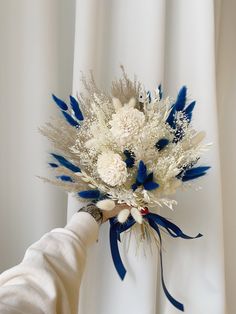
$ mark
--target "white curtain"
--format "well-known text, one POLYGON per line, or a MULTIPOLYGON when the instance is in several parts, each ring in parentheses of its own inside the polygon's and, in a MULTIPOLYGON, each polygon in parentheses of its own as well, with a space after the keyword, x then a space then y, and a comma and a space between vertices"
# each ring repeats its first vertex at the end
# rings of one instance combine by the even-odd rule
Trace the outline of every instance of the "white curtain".
POLYGON ((223 202, 224 224, 225 261, 226 277, 226 289, 227 311, 228 314, 234 313, 236 308, 236 301, 235 297, 236 285, 236 254, 235 237, 236 223, 235 186, 236 168, 235 164, 236 160, 236 142, 235 138, 236 130, 236 73, 235 75, 236 62, 235 58, 236 54, 236 38, 235 34, 236 26, 236 1, 232 0, 224 0, 222 3, 219 22, 217 49, 217 79, 218 109, 220 133, 220 151, 221 163, 223 202))
MULTIPOLYGON (((1 42, 0 57, 1 66, 0 77, 0 133, 1 151, 0 156, 1 178, 0 245, 1 255, 0 266, 2 271, 20 261, 27 246, 53 227, 62 226, 66 220, 66 195, 55 188, 40 182, 34 175, 48 175, 49 171, 46 165, 49 146, 36 129, 55 114, 50 98, 51 91, 65 98, 71 93, 73 68, 73 93, 81 90, 81 71, 86 73, 92 68, 99 85, 108 88, 112 79, 120 75, 119 65, 123 64, 131 78, 135 73, 148 89, 155 88, 161 81, 166 94, 174 96, 183 84, 188 85, 190 97, 197 100, 194 121, 196 128, 207 130, 207 141, 214 143, 202 162, 212 166, 211 172, 200 183, 202 189, 177 194, 179 204, 173 213, 167 210, 162 212, 190 234, 203 233, 204 237, 197 240, 176 240, 165 237, 164 267, 166 284, 172 295, 185 304, 186 314, 234 314, 236 306, 234 292, 236 288, 236 259, 234 237, 236 217, 234 199, 236 168, 234 164, 236 157, 234 134, 236 130, 234 121, 236 112, 234 104, 236 77, 234 69, 236 48, 235 29, 236 4, 234 0, 215 1, 209 0, 78 0, 75 8, 75 1, 37 0, 0 0, 0 38, 1 42), (226 288, 227 312, 225 305, 224 255, 226 268, 226 288), (224 226, 225 254, 223 247, 223 222, 224 226)), ((122 313, 149 314, 170 314, 179 313, 167 301, 160 285, 158 255, 155 249, 136 252, 136 244, 133 238, 128 250, 127 240, 119 247, 128 272, 125 281, 121 282, 115 270, 110 257, 107 225, 102 227, 98 243, 89 252, 87 267, 81 291, 80 314, 118 314, 122 313)), ((74 199, 69 198, 67 218, 81 206, 74 199)))
MULTIPOLYGON (((207 140, 215 143, 202 162, 212 166, 210 173, 201 183, 202 190, 185 192, 178 195, 179 204, 174 213, 163 209, 163 215, 171 218, 191 234, 202 232, 205 236, 200 240, 182 241, 165 238, 166 251, 164 264, 167 285, 174 296, 184 302, 187 313, 195 314, 204 313, 224 314, 224 285, 222 215, 219 159, 215 75, 215 66, 214 5, 213 1, 200 0, 194 1, 185 0, 159 1, 154 0, 146 1, 125 0, 115 1, 78 0, 76 14, 75 50, 74 63, 74 92, 81 90, 80 71, 87 72, 92 68, 100 85, 108 87, 113 77, 120 75, 119 64, 123 63, 130 76, 137 74, 139 79, 151 90, 161 82, 167 95, 176 95, 178 88, 185 84, 189 87, 189 96, 197 100, 194 122, 197 128, 206 130, 208 135, 207 140)), ((147 250, 144 255, 141 248, 137 257, 135 253, 136 242, 132 241, 128 252, 125 244, 121 247, 128 273, 123 283, 114 271, 109 251, 108 240, 108 226, 104 226, 101 231, 99 242, 91 251, 83 286, 80 304, 80 313, 116 314, 125 313, 148 314, 179 313, 167 300, 160 287, 158 275, 159 271, 157 255, 154 248, 153 255, 147 250)), ((69 215, 80 205, 71 200, 69 204, 69 215)))
POLYGON ((56 227, 66 224, 66 194, 51 186, 43 183, 36 176, 48 176, 50 170, 46 163, 49 159, 50 145, 38 132, 38 127, 43 125, 57 111, 51 100, 51 92, 66 98, 71 91, 72 81, 74 34, 74 2, 51 0, 5 0, 0 0, 0 7, 0 104, 1 108, 0 121, 0 167, 1 171, 0 188, 0 248, 1 252, 0 265, 1 271, 12 266, 20 261, 26 248, 49 230, 56 227))

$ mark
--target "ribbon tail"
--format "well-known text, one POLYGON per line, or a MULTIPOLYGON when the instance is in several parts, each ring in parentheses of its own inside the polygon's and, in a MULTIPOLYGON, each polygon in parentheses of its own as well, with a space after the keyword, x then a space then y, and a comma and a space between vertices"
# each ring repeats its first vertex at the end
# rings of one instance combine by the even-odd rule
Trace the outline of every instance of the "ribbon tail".
POLYGON ((126 274, 126 270, 124 266, 120 256, 118 244, 119 235, 117 232, 117 228, 116 230, 115 226, 111 226, 110 229, 110 245, 111 253, 113 261, 115 267, 117 272, 122 280, 124 279, 126 274))
POLYGON ((148 217, 148 221, 150 225, 157 233, 160 240, 160 251, 159 249, 160 255, 160 260, 161 272, 161 276, 162 286, 165 294, 171 304, 179 310, 183 312, 184 312, 184 305, 172 297, 170 293, 168 291, 165 284, 164 277, 163 265, 162 254, 162 240, 160 230, 158 226, 155 222, 155 221, 149 218, 148 217))
POLYGON ((195 239, 203 236, 199 233, 198 235, 193 237, 191 236, 186 235, 179 227, 165 218, 157 214, 151 213, 150 212, 147 216, 147 218, 151 218, 154 222, 164 228, 171 236, 175 238, 179 237, 183 239, 195 239))

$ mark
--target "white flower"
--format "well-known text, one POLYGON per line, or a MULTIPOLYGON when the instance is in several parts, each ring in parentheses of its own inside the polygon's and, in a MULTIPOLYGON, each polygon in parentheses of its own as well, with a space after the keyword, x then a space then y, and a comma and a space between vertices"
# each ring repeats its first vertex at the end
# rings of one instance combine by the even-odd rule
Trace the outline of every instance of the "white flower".
POLYGON ((123 224, 124 223, 126 222, 130 214, 137 223, 142 224, 143 220, 142 214, 141 213, 137 208, 133 207, 132 206, 131 210, 127 208, 128 209, 125 209, 121 210, 117 217, 118 221, 123 224))
POLYGON ((126 181, 128 173, 127 174, 127 169, 126 164, 122 159, 120 155, 110 151, 111 152, 104 152, 98 156, 97 165, 97 170, 100 177, 103 181, 111 186, 117 186, 121 185, 126 181))
MULTIPOLYGON (((112 115, 112 119, 109 123, 111 126, 111 132, 113 136, 117 143, 121 145, 126 145, 129 141, 132 142, 133 140, 133 136, 139 133, 139 132, 143 127, 145 123, 145 116, 142 112, 135 108, 134 109, 135 103, 134 99, 131 99, 128 104, 126 104, 122 107, 116 106, 116 113, 112 115)), ((114 99, 113 102, 114 104, 114 99)))
POLYGON ((114 209, 115 207, 115 202, 113 200, 109 199, 103 199, 105 200, 101 200, 96 203, 96 206, 100 209, 106 211, 110 211, 114 209))

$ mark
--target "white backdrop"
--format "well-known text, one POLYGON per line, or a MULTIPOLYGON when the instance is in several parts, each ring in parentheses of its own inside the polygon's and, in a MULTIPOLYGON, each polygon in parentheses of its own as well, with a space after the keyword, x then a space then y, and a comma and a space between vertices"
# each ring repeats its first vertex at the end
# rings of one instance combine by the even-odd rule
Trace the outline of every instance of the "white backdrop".
POLYGON ((236 221, 235 188, 236 166, 235 167, 236 155, 236 143, 235 139, 236 129, 236 108, 235 104, 236 100, 236 77, 235 73, 236 63, 235 57, 236 53, 236 38, 235 34, 236 26, 236 1, 230 0, 222 1, 221 16, 219 27, 218 45, 217 72, 218 109, 220 132, 220 147, 222 182, 224 223, 225 257, 226 280, 227 314, 235 313, 236 305, 235 293, 236 289, 236 250, 235 239, 236 221))
POLYGON ((38 127, 48 120, 49 116, 57 112, 51 98, 51 93, 59 94, 64 98, 71 92, 72 81, 74 35, 74 7, 72 2, 52 0, 12 0, 6 1, 0 0, 0 41, 1 45, 0 52, 0 104, 1 108, 0 121, 0 141, 1 145, 0 160, 1 185, 0 192, 1 207, 0 214, 0 248, 1 252, 0 265, 1 271, 20 261, 26 248, 44 233, 54 227, 62 226, 66 221, 66 195, 54 187, 44 184, 35 175, 48 175, 49 171, 47 166, 49 146, 46 140, 38 133, 38 127))
MULTIPOLYGON (((165 245, 166 249, 165 260, 166 282, 174 296, 182 300, 185 304, 187 313, 194 313, 224 314, 224 283, 222 229, 222 215, 220 181, 216 98, 215 75, 214 1, 148 1, 109 1, 77 1, 74 71, 74 92, 80 89, 80 71, 86 72, 92 68, 100 85, 107 86, 113 77, 119 75, 119 64, 124 63, 130 75, 137 74, 142 82, 152 90, 161 81, 167 94, 175 95, 179 87, 185 84, 189 87, 191 97, 199 101, 195 113, 195 123, 198 128, 207 130, 208 141, 212 141, 214 145, 204 161, 212 165, 212 171, 202 182, 203 190, 197 192, 193 191, 178 195, 179 204, 174 214, 168 211, 162 212, 191 233, 203 232, 204 239, 193 241, 175 241, 166 238, 165 245)), ((92 250, 84 282, 80 313, 118 314, 126 312, 139 314, 144 313, 177 313, 178 311, 169 304, 159 287, 157 264, 157 256, 149 254, 145 257, 140 252, 139 258, 135 258, 135 243, 125 259, 128 266, 128 275, 124 282, 120 281, 114 270, 108 251, 107 229, 105 226, 100 235, 100 243, 92 250), (115 305, 119 299, 119 306, 115 305)), ((69 205, 69 215, 79 206, 72 199, 69 205)))
MULTIPOLYGON (((75 1, 37 0, 0 0, 0 60, 1 64, 0 81, 0 102, 1 106, 0 127, 1 154, 0 158, 1 176, 0 247, 1 253, 0 266, 2 271, 19 261, 26 247, 49 229, 64 225, 66 218, 66 198, 64 193, 37 180, 34 175, 49 173, 45 165, 49 146, 37 131, 37 127, 46 121, 53 111, 50 99, 51 91, 65 98, 70 92, 72 84, 72 65, 74 74, 73 85, 74 92, 81 90, 80 71, 93 70, 100 85, 108 87, 112 77, 120 75, 119 64, 124 64, 129 75, 137 74, 150 90, 162 81, 167 94, 175 95, 179 87, 186 83, 191 97, 198 100, 194 120, 196 127, 207 130, 208 138, 214 144, 202 163, 212 164, 212 170, 200 183, 203 189, 178 195, 179 204, 174 213, 167 211, 162 213, 181 226, 187 232, 193 234, 201 232, 205 238, 189 241, 165 239, 164 265, 167 285, 171 293, 185 304, 187 314, 226 314, 224 307, 224 258, 222 225, 224 221, 226 284, 228 314, 234 314, 236 303, 234 292, 236 288, 236 258, 234 240, 236 219, 234 197, 236 168, 234 162, 236 158, 235 141, 235 76, 234 70, 236 49, 235 30, 235 20, 236 5, 234 0, 215 1, 211 0, 118 0, 78 0, 75 12, 75 1), (219 150, 221 159, 221 174, 219 166, 219 150), (221 197, 223 191, 223 208, 221 197)), ((134 242, 128 253, 123 254, 128 273, 125 282, 121 283, 111 263, 107 236, 108 226, 104 226, 101 231, 99 243, 91 250, 83 285, 80 306, 80 314, 118 314, 122 313, 149 314, 170 314, 179 313, 168 302, 159 286, 159 267, 156 253, 136 256, 134 242)), ((70 198, 67 217, 80 205, 70 198)))

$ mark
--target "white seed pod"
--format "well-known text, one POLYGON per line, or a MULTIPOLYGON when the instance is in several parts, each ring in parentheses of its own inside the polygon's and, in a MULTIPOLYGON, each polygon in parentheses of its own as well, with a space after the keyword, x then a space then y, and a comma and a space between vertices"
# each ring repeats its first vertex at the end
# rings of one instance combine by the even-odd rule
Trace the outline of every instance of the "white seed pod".
POLYGON ((96 203, 96 206, 100 209, 105 211, 109 211, 113 210, 115 206, 115 202, 113 200, 109 199, 104 199, 106 200, 101 200, 96 203))
POLYGON ((90 183, 90 179, 88 178, 82 177, 82 179, 83 181, 88 183, 89 181, 90 183))
POLYGON ((192 138, 192 145, 195 146, 196 146, 201 143, 203 139, 204 139, 206 135, 205 131, 202 131, 198 133, 192 138))
POLYGON ((140 212, 137 208, 133 207, 131 209, 131 214, 134 219, 137 223, 142 224, 143 217, 142 216, 140 212))
POLYGON ((76 175, 80 177, 84 175, 80 172, 75 172, 76 175))
POLYGON ((88 186, 92 188, 96 188, 96 186, 92 184, 88 184, 88 186))
POLYGON ((117 218, 120 223, 124 223, 128 218, 130 214, 130 210, 128 209, 125 209, 121 210, 117 217, 117 218))
POLYGON ((190 146, 195 147, 199 145, 203 140, 205 138, 206 134, 204 131, 202 131, 198 133, 191 139, 191 142, 190 142, 187 140, 183 141, 182 146, 184 150, 188 149, 189 147, 190 146))

